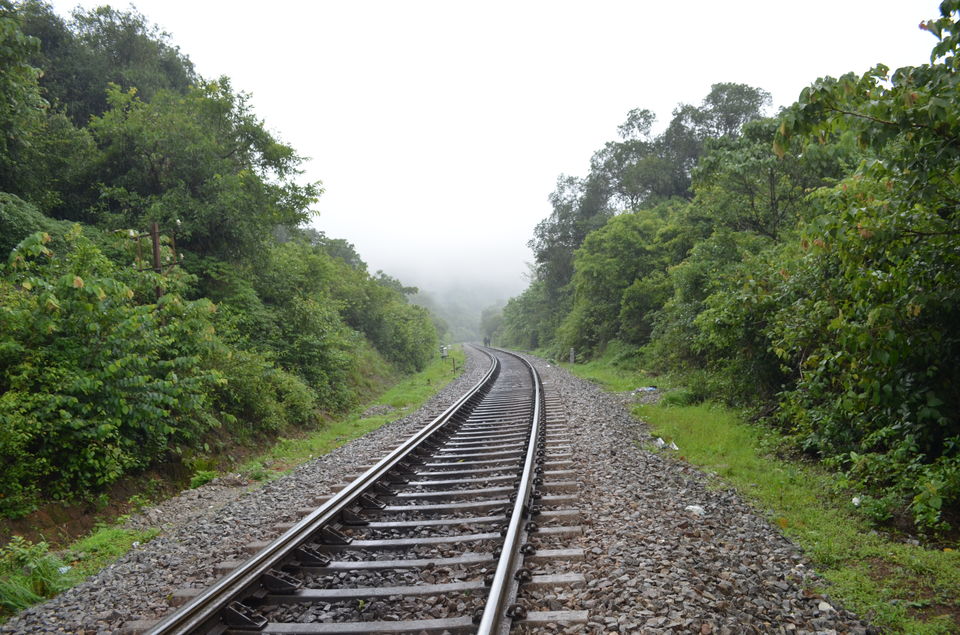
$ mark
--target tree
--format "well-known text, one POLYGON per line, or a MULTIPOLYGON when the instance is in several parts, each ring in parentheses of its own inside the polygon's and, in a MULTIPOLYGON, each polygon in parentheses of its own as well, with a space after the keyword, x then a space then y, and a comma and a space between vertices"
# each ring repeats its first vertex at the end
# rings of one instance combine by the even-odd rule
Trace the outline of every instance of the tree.
POLYGON ((188 60, 139 14, 106 8, 77 12, 65 23, 43 2, 27 0, 15 6, 0 0, 0 516, 21 515, 43 499, 73 499, 93 494, 127 474, 187 454, 267 439, 293 427, 313 427, 323 412, 345 411, 399 372, 419 370, 435 356, 438 333, 430 315, 406 299, 417 290, 380 271, 371 276, 352 244, 303 227, 322 188, 300 180, 302 157, 270 133, 253 112, 247 95, 234 92, 228 80, 198 82, 188 60), (145 264, 133 239, 153 222, 161 224, 161 274, 145 264), (173 231, 181 263, 173 263, 173 231))
MULTIPOLYGON (((645 281, 644 277, 654 271, 637 254, 600 256, 606 248, 583 252, 581 280, 573 285, 577 265, 576 249, 581 249, 589 235, 617 222, 616 214, 637 213, 692 196, 691 177, 709 139, 721 136, 731 149, 731 155, 739 156, 738 136, 748 123, 760 117, 770 98, 766 91, 740 84, 716 83, 700 106, 680 104, 664 133, 655 136, 652 132, 656 117, 647 109, 632 109, 618 131, 621 140, 609 142, 592 156, 590 174, 584 178, 561 176, 551 197, 552 214, 537 225, 529 245, 535 256, 535 279, 543 284, 505 311, 505 332, 518 342, 553 342, 552 331, 563 321, 562 346, 570 344, 593 351, 620 334, 640 343, 651 333, 653 316, 669 294, 670 282, 663 271, 645 281), (601 281, 606 276, 589 273, 593 257, 623 260, 615 266, 623 269, 594 293, 587 275, 601 281), (541 320, 539 324, 522 326, 512 321, 520 316, 541 320), (552 312, 538 309, 542 300, 552 305, 552 312), (633 285, 627 300, 623 292, 633 285)), ((695 238, 709 236, 714 220, 690 212, 685 220, 694 222, 682 227, 675 210, 662 236, 643 235, 642 240, 658 242, 666 262, 676 263, 685 256, 695 238)), ((713 162, 725 165, 725 174, 732 177, 734 160, 713 162)), ((765 148, 758 147, 770 164, 776 161, 765 148)), ((728 204, 729 211, 735 210, 739 201, 728 204)), ((773 207, 780 211, 780 198, 775 199, 773 207)), ((717 183, 718 196, 724 190, 717 183)))
POLYGON ((503 321, 502 307, 498 305, 484 308, 481 313, 480 326, 481 335, 488 341, 493 342, 495 337, 500 329, 503 321))
POLYGON ((940 17, 921 26, 937 37, 929 64, 898 69, 892 75, 881 65, 860 76, 853 74, 819 80, 803 91, 798 102, 783 113, 774 149, 782 155, 798 144, 842 134, 854 134, 866 157, 850 177, 819 196, 824 213, 805 230, 806 254, 798 266, 803 278, 821 277, 826 283, 795 291, 795 298, 771 329, 772 343, 785 364, 799 372, 797 386, 784 396, 784 413, 797 421, 809 447, 847 467, 850 475, 875 492, 890 486, 908 498, 918 524, 939 527, 943 510, 960 500, 960 379, 955 361, 960 353, 960 340, 955 327, 960 318, 960 86, 960 1, 942 1, 940 17), (794 314, 816 315, 809 325, 797 323, 794 314))
POLYGON ((62 109, 78 127, 85 126, 93 116, 101 116, 108 108, 107 87, 111 82, 125 89, 136 88, 141 98, 149 102, 157 92, 166 90, 182 93, 198 81, 190 60, 169 42, 169 36, 147 22, 146 18, 135 10, 120 11, 104 6, 87 11, 76 9, 69 24, 58 16, 49 4, 36 0, 26 0, 18 8, 25 32, 39 39, 41 46, 31 57, 31 63, 45 71, 40 83, 46 97, 56 109, 62 109))
POLYGON ((18 164, 25 150, 30 147, 32 133, 42 125, 46 103, 41 97, 38 85, 39 70, 30 64, 30 56, 39 46, 38 40, 25 34, 22 30, 12 5, 6 0, 0 0, 0 90, 0 191, 16 192, 16 182, 19 175, 18 164))
POLYGON ((616 337, 620 331, 620 315, 624 291, 638 280, 665 269, 667 264, 659 252, 656 237, 664 219, 657 210, 640 210, 632 213, 621 214, 611 219, 601 228, 588 235, 581 248, 577 250, 573 281, 574 295, 573 306, 558 333, 561 348, 574 347, 589 354, 616 337))
POLYGON ((699 107, 681 103, 674 111, 672 120, 659 140, 664 155, 674 167, 673 178, 675 194, 685 196, 689 190, 693 169, 702 154, 705 141, 710 138, 733 137, 738 136, 744 124, 761 117, 765 106, 769 105, 770 95, 761 89, 735 83, 719 83, 714 85, 699 107))
POLYGON ((704 99, 694 119, 697 130, 702 138, 714 138, 731 137, 739 135, 746 124, 762 117, 764 110, 770 105, 771 97, 767 91, 743 84, 729 83, 719 83, 711 86, 711 91, 704 99))
POLYGON ((563 313, 557 310, 556 306, 549 296, 545 284, 542 280, 534 280, 520 295, 509 299, 503 310, 503 316, 501 341, 503 345, 527 350, 531 350, 552 345, 556 331, 563 313))
POLYGON ((779 123, 773 119, 754 120, 742 127, 742 135, 709 140, 694 172, 694 206, 701 217, 709 217, 712 223, 736 231, 748 231, 777 241, 783 233, 795 230, 801 218, 809 217, 811 205, 806 199, 809 192, 842 177, 857 158, 850 139, 838 139, 831 143, 812 143, 799 148, 797 152, 777 157, 770 149, 779 123))
MULTIPOLYGON (((674 185, 674 164, 662 153, 662 145, 647 134, 646 138, 631 136, 620 142, 608 142, 604 148, 595 153, 591 161, 591 176, 605 183, 611 197, 611 203, 619 210, 634 210, 655 200, 677 194, 674 185)), ((628 129, 634 136, 640 130, 632 119, 638 116, 632 110, 628 121, 620 127, 621 134, 628 129)), ((650 111, 641 111, 651 116, 650 111)))
POLYGON ((231 261, 254 256, 271 238, 275 225, 296 226, 311 217, 309 208, 321 191, 318 183, 299 184, 295 181, 302 159, 291 147, 276 140, 253 114, 246 95, 233 93, 229 81, 224 78, 190 89, 186 95, 160 90, 149 103, 140 99, 134 89, 125 91, 113 85, 108 92, 109 108, 101 117, 93 117, 90 127, 103 155, 96 173, 101 186, 100 222, 110 226, 141 227, 152 221, 178 228, 179 246, 196 255, 231 261))
POLYGON ((573 253, 582 243, 588 233, 601 226, 612 213, 606 206, 607 199, 600 179, 584 180, 562 175, 557 181, 557 187, 549 197, 553 210, 550 216, 539 223, 534 230, 534 238, 527 244, 534 251, 537 278, 545 282, 545 290, 555 298, 559 298, 573 275, 573 253))

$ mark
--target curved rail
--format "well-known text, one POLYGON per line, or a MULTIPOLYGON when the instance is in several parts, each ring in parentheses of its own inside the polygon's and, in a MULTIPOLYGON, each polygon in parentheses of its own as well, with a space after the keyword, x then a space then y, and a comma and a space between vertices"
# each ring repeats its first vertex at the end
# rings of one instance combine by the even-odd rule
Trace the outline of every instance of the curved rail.
MULTIPOLYGON (((491 389, 500 373, 500 362, 495 355, 481 349, 491 362, 483 378, 440 415, 335 495, 239 567, 179 609, 159 622, 148 632, 152 635, 221 632, 224 613, 243 609, 242 599, 264 593, 264 580, 291 561, 302 557, 301 550, 323 528, 336 522, 358 504, 372 487, 408 465, 405 460, 420 449, 431 449, 430 437, 452 422, 461 421, 491 389)), ((532 378, 532 419, 514 501, 509 514, 495 572, 491 577, 488 597, 475 631, 484 635, 507 632, 510 623, 508 605, 516 594, 518 583, 515 578, 521 562, 520 548, 526 536, 525 520, 530 514, 535 480, 544 451, 543 447, 545 438, 543 392, 538 373, 528 361, 510 352, 492 349, 520 360, 532 378)), ((249 625, 254 630, 265 627, 265 623, 249 625)))
POLYGON ((518 568, 517 563, 523 533, 522 522, 529 516, 531 499, 538 447, 542 447, 543 435, 543 391, 539 376, 535 369, 526 359, 506 351, 502 351, 519 359, 527 366, 533 379, 534 407, 530 437, 517 495, 498 564, 490 590, 488 600, 477 631, 480 635, 489 635, 500 632, 507 609, 506 605, 516 593, 516 585, 513 577, 518 568))
POLYGON ((316 532, 333 521, 367 489, 393 469, 431 435, 441 428, 474 399, 488 390, 497 377, 501 365, 495 356, 486 353, 492 363, 481 380, 430 423, 320 507, 272 542, 260 552, 175 612, 163 619, 149 631, 150 635, 167 635, 198 632, 214 627, 222 610, 231 602, 247 594, 259 585, 259 581, 266 572, 277 567, 316 532))

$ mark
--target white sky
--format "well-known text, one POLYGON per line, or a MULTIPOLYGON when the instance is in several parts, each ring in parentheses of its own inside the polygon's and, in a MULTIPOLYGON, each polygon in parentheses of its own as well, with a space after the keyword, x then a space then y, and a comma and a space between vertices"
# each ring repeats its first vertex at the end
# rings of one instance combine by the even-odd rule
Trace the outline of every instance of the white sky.
MULTIPOLYGON (((879 61, 893 68, 926 62, 935 39, 917 28, 919 21, 938 15, 939 0, 686 0, 681 2, 626 0, 475 1, 347 0, 340 1, 138 0, 135 7, 169 34, 205 78, 229 75, 235 89, 251 93, 256 112, 278 136, 310 159, 305 176, 325 184, 314 225, 331 236, 352 241, 372 271, 380 269, 429 291, 477 281, 514 295, 526 286, 524 263, 532 258, 526 246, 536 223, 551 213, 547 197, 561 173, 585 176, 593 152, 612 139, 630 108, 643 107, 655 111, 663 125, 678 102, 699 103, 715 82, 741 82, 769 90, 777 107, 793 102, 802 88, 820 76, 864 71, 879 61)), ((55 10, 66 16, 76 0, 54 0, 55 10)))

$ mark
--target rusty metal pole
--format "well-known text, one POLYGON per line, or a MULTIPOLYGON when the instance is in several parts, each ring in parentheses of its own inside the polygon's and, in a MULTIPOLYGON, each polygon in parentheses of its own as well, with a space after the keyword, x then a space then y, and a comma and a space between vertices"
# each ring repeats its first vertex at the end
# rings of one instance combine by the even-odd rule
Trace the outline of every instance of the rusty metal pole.
MULTIPOLYGON (((162 267, 160 253, 160 242, 159 227, 158 223, 155 222, 151 224, 150 233, 153 246, 153 264, 155 272, 159 274, 162 273, 162 267)), ((157 284, 156 289, 157 300, 159 300, 162 294, 162 288, 157 284)))

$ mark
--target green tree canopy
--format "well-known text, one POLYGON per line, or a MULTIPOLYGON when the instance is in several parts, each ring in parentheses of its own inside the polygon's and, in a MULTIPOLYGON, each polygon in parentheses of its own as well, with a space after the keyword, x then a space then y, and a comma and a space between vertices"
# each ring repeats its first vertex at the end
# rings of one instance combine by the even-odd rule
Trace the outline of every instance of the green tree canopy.
POLYGON ((141 227, 154 220, 166 227, 177 227, 182 246, 197 255, 232 260, 255 254, 261 246, 272 239, 275 225, 294 227, 311 216, 309 208, 321 191, 317 183, 300 184, 295 180, 303 160, 291 147, 276 140, 250 110, 248 95, 233 93, 229 81, 224 78, 189 89, 185 95, 160 90, 149 103, 138 98, 135 88, 125 91, 114 85, 108 92, 109 109, 102 116, 93 118, 89 126, 102 152, 96 180, 101 183, 101 202, 96 214, 104 225, 141 227))
POLYGON ((23 32, 19 19, 11 4, 6 0, 0 0, 0 90, 0 191, 16 191, 17 165, 25 150, 30 147, 32 133, 42 125, 46 103, 41 97, 38 82, 40 71, 30 63, 30 57, 39 48, 39 41, 23 32))
POLYGON ((78 127, 86 125, 91 117, 101 115, 108 109, 107 88, 111 82, 125 90, 136 88, 141 99, 149 101, 160 91, 184 92, 198 81, 191 62, 169 40, 169 36, 151 24, 137 10, 120 11, 104 5, 91 10, 75 9, 70 22, 60 18, 48 3, 37 0, 27 0, 19 5, 19 13, 24 31, 40 41, 40 46, 31 57, 31 64, 44 70, 40 83, 45 96, 56 109, 62 109, 78 127))

